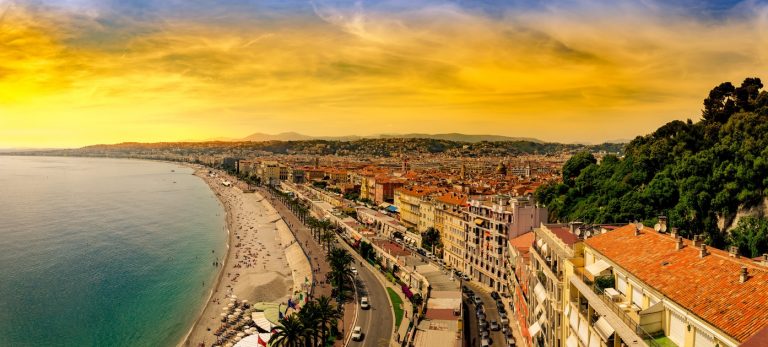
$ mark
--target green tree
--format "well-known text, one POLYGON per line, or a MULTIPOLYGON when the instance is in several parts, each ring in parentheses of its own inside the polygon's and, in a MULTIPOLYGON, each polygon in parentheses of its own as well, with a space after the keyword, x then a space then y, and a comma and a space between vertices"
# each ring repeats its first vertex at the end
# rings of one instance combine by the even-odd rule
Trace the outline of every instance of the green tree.
POLYGON ((441 248, 442 244, 439 231, 433 227, 429 227, 422 235, 422 239, 421 248, 431 251, 441 248))
POLYGON ((305 341, 305 336, 306 330, 301 320, 297 314, 295 314, 284 317, 274 329, 275 333, 270 340, 270 341, 273 346, 286 347, 300 347, 304 345, 305 341))
POLYGON ((751 257, 757 257, 768 252, 768 219, 760 217, 747 216, 741 219, 738 223, 737 227, 731 231, 729 238, 731 245, 738 247, 741 254, 751 257))

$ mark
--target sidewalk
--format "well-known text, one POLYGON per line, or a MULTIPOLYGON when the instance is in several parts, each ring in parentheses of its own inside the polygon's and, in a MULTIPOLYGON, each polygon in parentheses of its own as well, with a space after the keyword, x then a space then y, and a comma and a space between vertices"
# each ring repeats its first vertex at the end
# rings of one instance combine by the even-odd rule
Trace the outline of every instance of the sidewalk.
MULTIPOLYGON (((328 275, 330 272, 330 266, 325 258, 326 254, 324 249, 316 241, 312 236, 311 232, 281 201, 272 197, 271 194, 262 188, 258 189, 278 212, 293 233, 297 241, 304 250, 308 257, 314 272, 315 279, 311 297, 316 298, 322 296, 326 296, 331 297, 332 287, 328 280, 328 275)), ((335 342, 333 345, 339 347, 344 345, 346 336, 351 331, 353 323, 356 307, 356 300, 347 301, 344 305, 344 317, 339 323, 344 323, 343 331, 345 336, 335 342)))

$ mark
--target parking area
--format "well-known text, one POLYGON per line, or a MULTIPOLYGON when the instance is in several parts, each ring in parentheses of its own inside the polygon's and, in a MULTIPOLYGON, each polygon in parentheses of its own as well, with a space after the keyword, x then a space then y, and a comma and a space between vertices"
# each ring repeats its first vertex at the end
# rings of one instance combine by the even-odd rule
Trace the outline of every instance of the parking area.
POLYGON ((514 324, 507 315, 509 314, 506 307, 502 304, 497 304, 497 300, 488 292, 476 285, 469 282, 462 281, 462 288, 464 301, 465 317, 465 337, 467 345, 473 347, 498 346, 515 346, 517 341, 516 334, 513 330, 511 324, 514 324))

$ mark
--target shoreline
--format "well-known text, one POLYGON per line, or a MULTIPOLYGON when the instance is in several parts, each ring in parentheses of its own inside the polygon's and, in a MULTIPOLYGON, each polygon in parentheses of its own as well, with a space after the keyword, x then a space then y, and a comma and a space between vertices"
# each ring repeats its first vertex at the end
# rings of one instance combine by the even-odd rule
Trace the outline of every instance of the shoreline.
POLYGON ((219 183, 223 179, 238 183, 237 179, 214 169, 216 177, 208 175, 210 168, 186 163, 180 165, 192 169, 195 175, 206 183, 224 208, 227 237, 227 249, 223 259, 219 260, 220 269, 207 298, 192 325, 176 346, 180 347, 204 345, 209 346, 215 343, 217 338, 213 333, 221 324, 219 314, 231 295, 236 295, 239 301, 245 299, 252 303, 265 302, 285 302, 301 285, 302 276, 307 276, 312 282, 311 264, 281 216, 267 198, 260 193, 244 193, 237 184, 227 188, 219 183))

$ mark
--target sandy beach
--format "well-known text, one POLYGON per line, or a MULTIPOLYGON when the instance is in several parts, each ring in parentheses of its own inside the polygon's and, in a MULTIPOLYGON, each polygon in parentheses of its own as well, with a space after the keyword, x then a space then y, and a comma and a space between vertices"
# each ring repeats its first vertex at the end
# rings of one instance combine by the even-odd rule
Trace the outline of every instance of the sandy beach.
POLYGON ((252 303, 261 302, 285 302, 294 291, 299 290, 304 282, 313 280, 309 262, 284 221, 268 201, 259 193, 245 193, 236 186, 227 187, 222 184, 222 179, 235 182, 234 178, 218 174, 216 178, 210 176, 207 169, 197 167, 195 174, 206 182, 224 206, 227 215, 228 241, 228 253, 218 260, 222 269, 214 286, 210 297, 200 316, 181 345, 185 346, 212 345, 217 339, 213 333, 220 325, 220 312, 229 303, 228 295, 236 295, 239 300, 247 300, 252 303))

